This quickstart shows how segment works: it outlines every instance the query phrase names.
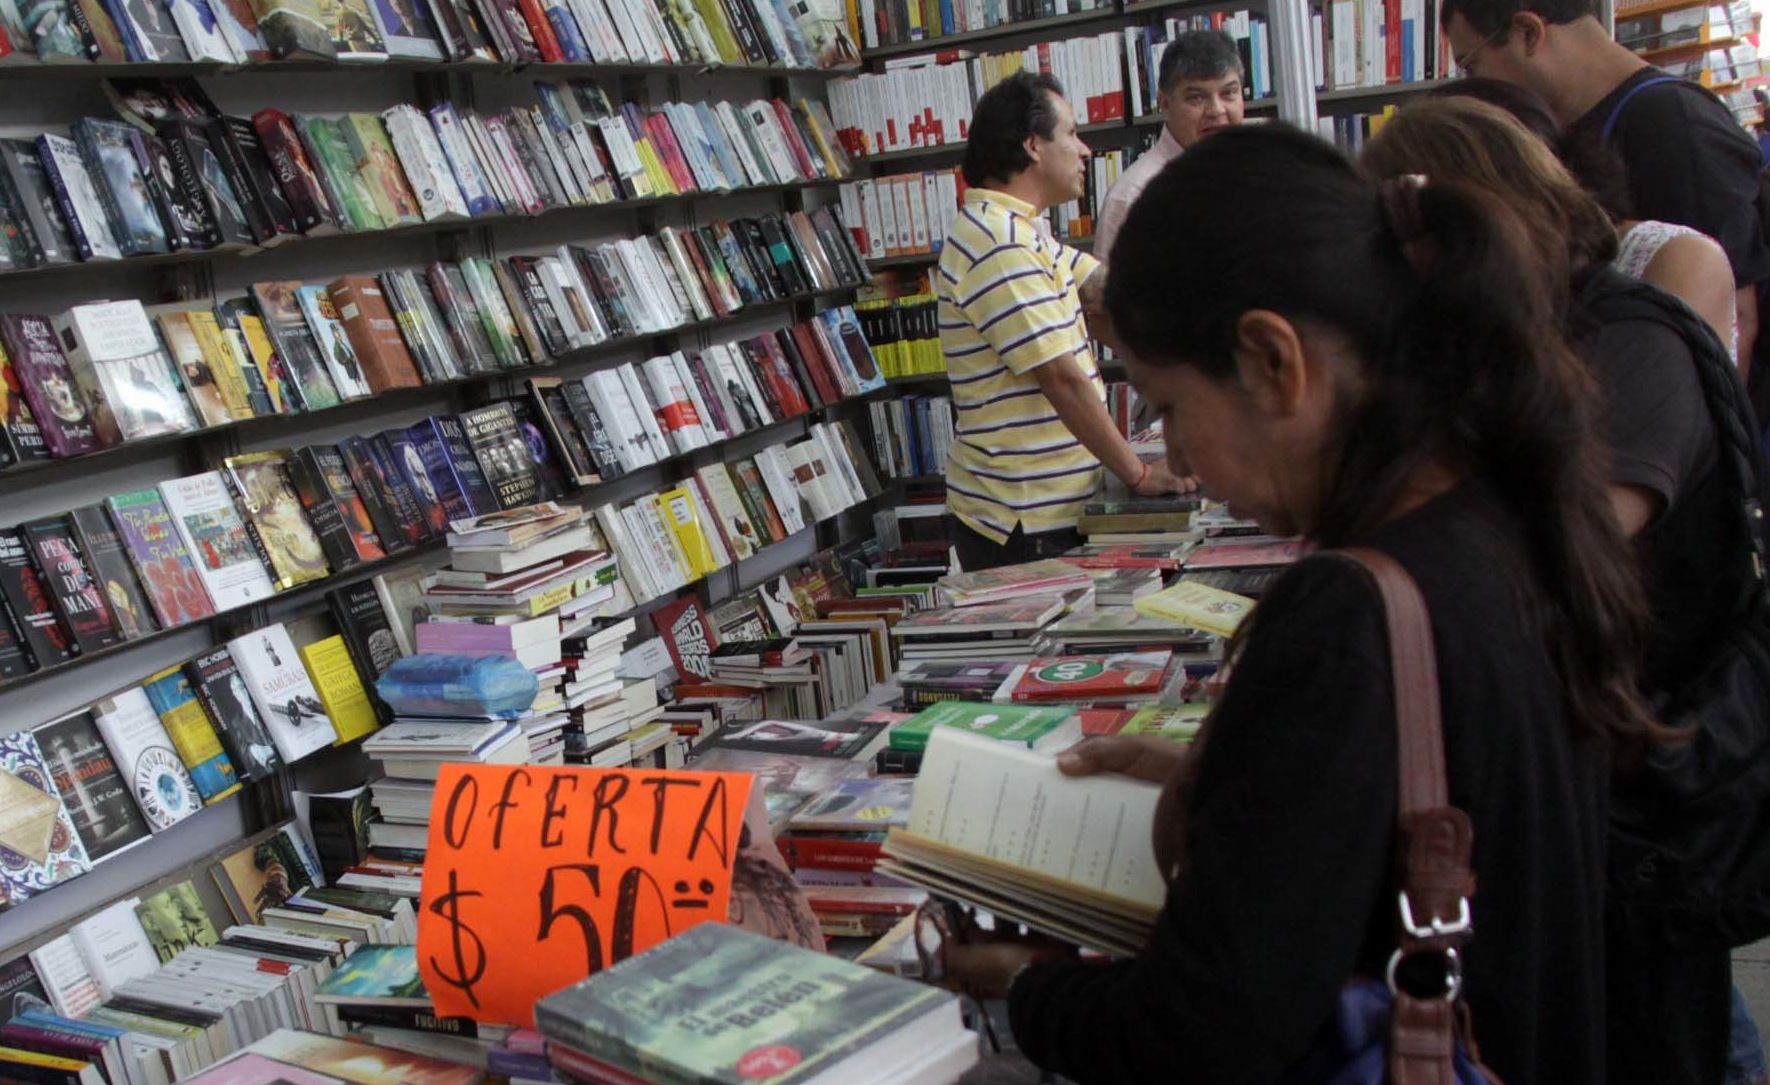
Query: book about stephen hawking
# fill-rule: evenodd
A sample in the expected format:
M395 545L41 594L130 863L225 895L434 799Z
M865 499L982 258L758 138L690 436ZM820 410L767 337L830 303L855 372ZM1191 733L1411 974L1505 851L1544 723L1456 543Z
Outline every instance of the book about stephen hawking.
M963 1033L956 996L937 987L920 984L721 923L702 923L648 950L538 1001L535 1010L537 1027L552 1040L614 1067L616 1073L647 1080L784 1085L828 1077L876 1045L907 1030L915 1030L929 1049L944 1050ZM730 1007L729 1013L708 1014L706 1006Z

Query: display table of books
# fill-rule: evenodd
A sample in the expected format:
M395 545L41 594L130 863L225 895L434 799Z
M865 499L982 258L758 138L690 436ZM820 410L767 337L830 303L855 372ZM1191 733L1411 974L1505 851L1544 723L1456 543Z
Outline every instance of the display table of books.
M274 772L352 734L372 767L366 786L307 797L303 813L100 909L0 967L0 1073L32 1082L353 1085L473 1085L492 1077L524 1082L1036 1082L1036 1070L979 1037L985 1008L923 980L939 941L929 902L953 902L1111 957L1137 953L1165 896L1149 834L1116 830L1152 822L1157 786L1112 775L1072 778L1056 772L1054 755L1090 735L1135 734L1188 743L1204 721L1223 642L1266 584L1300 549L1208 509L1154 533L1023 566L869 587L893 559L872 540L845 543L708 608L698 592L676 598L650 634L639 625L645 597L733 564L744 530L717 513L731 476L592 513L552 500L451 522L447 565L424 574L385 609L375 589L338 596L339 643L297 645L284 625L268 626L6 747L0 845L36 861L21 900L237 791L248 773ZM742 512L813 515L836 483L797 471ZM352 690L334 676L357 652L380 661ZM806 436L817 455L841 456L841 436Z

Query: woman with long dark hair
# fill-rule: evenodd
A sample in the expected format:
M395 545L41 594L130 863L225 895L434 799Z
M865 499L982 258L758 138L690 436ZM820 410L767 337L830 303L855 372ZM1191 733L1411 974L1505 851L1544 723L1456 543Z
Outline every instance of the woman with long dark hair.
M1419 584L1433 620L1450 798L1473 822L1476 935L1463 954L1463 990L1484 1061L1509 1085L1581 1085L1602 1081L1603 795L1610 752L1639 745L1654 729L1633 691L1645 611L1628 548L1605 501L1603 464L1592 426L1593 383L1557 328L1567 274L1499 201L1468 187L1413 178L1378 187L1320 139L1279 125L1221 132L1165 169L1133 208L1111 259L1106 304L1128 351L1131 380L1162 412L1168 441L1214 494L1275 533L1299 533L1322 547L1367 546L1395 558ZM1009 940L952 947L946 961L956 981L1008 999L1015 1039L1034 1062L1081 1082L1279 1083L1332 1027L1341 987L1353 976L1381 977L1399 926L1394 867L1398 750L1385 618L1375 588L1352 562L1321 553L1296 564L1267 593L1237 642L1225 691L1193 752L1117 739L1086 742L1061 759L1066 772L1117 770L1167 782L1155 829L1157 856L1172 877L1165 907L1141 956L1108 964L1042 959L1040 946Z

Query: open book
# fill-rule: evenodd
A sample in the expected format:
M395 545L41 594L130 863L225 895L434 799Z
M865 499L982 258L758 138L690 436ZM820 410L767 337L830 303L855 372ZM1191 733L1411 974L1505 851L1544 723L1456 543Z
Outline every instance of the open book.
M878 869L934 892L1091 948L1127 957L1141 950L1167 890L1153 852L1152 825L1160 787L1116 774L1067 778L1056 767L1053 754L951 728L934 729L917 781L907 828L891 830Z

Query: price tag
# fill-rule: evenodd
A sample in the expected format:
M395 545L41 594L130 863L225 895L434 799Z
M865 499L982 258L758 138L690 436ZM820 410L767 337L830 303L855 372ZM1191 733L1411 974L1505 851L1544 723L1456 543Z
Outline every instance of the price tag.
M725 921L752 777L745 773L460 764L443 766L433 800L419 919L418 957L422 978L440 1016L465 1016L481 1022L531 1025L534 1001L704 921Z

